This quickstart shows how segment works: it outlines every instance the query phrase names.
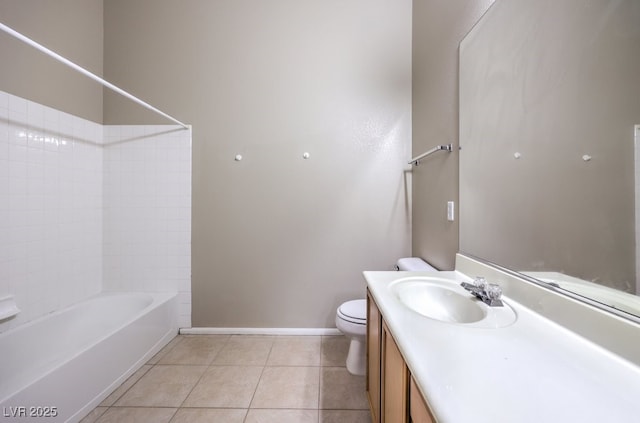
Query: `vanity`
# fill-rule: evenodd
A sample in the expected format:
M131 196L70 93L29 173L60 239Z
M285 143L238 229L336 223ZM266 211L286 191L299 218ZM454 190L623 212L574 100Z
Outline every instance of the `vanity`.
M367 374L366 387L371 410L372 420L376 422L398 422L435 423L432 413L409 370L404 358L397 345L370 292L367 290L367 321L372 323L367 327Z
M634 422L640 417L640 325L521 279L516 275L486 264L473 258L459 254L456 258L456 270L441 272L363 272L367 283L367 393L374 423L431 422L445 423ZM481 302L460 286L461 281L471 283L478 274L503 288L503 307L491 307ZM464 300L460 304L450 297Z
M459 245L454 272L366 272L368 308L366 387L374 423L432 422L445 423L640 423L640 121L640 54L640 8L637 0L565 1L496 0L459 45L459 141L449 157L459 159ZM481 304L460 283L472 283L477 275L501 287L503 307ZM442 165L434 161L424 166Z

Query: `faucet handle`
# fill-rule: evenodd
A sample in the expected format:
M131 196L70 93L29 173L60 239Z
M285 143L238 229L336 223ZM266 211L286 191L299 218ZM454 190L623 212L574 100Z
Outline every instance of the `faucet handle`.
M501 299L502 291L501 287L497 284L487 283L485 277L476 277L472 283L462 282L461 286L483 302L484 303L490 306L502 306L503 304Z
M483 290L484 290L487 285L486 279L484 277L478 276L473 280L473 285Z
M502 293L502 289L499 285L490 283L485 285L485 292L488 299L492 301L501 299Z

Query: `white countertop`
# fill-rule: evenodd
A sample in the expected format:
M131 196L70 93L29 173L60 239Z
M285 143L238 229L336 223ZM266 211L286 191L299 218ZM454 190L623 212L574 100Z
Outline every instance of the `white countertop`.
M389 287L390 281L409 276L432 276L470 282L470 278L459 272L364 272L368 287L404 357L411 372L439 423L548 423L559 422L630 423L640 421L640 368L525 307L507 296L502 299L517 313L517 320L509 326L500 328L481 328L438 321L420 315L404 306ZM638 338L627 342L639 343Z

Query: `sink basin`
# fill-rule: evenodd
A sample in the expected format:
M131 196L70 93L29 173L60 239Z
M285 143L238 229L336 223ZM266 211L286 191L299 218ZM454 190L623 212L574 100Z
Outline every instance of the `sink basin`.
M491 307L483 303L462 288L459 282L454 280L435 277L410 277L396 280L389 285L390 289L403 306L427 318L446 323L478 327L493 328L508 326L516 320L516 315L514 310L506 304L501 307Z
M412 310L424 316L437 320L455 323L470 323L479 321L486 317L486 313L480 305L480 303L469 296L448 287L427 282L409 281L395 285L394 290L400 301L406 306Z

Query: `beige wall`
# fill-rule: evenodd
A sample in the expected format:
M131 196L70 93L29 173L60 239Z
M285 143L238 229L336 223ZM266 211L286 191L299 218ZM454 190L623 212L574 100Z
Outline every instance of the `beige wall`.
M455 148L453 153L439 152L421 162L413 171L413 255L422 257L438 268L444 270L452 269L458 248L458 236L459 226L457 218L458 190L458 44L491 4L493 0L474 1L464 0L431 0L413 2L413 107L412 111L413 133L413 157L437 145L453 143ZM447 221L447 201L456 201L456 222Z
M103 67L103 0L0 0L0 22L21 33L96 74L101 75ZM0 68L0 90L100 123L102 122L102 90L101 86L0 30L0 54L2 58Z
M407 0L343 0L302 2L297 0L241 0L209 1L108 0L105 4L105 73L107 78L193 126L193 326L205 327L334 327L335 309L344 300L364 297L363 269L391 269L397 258L410 254L410 194L404 171L410 152L411 86L411 2ZM105 121L109 123L137 123L157 120L112 96L105 95ZM233 160L236 153L245 157L239 162ZM304 152L311 153L307 161L301 157Z

